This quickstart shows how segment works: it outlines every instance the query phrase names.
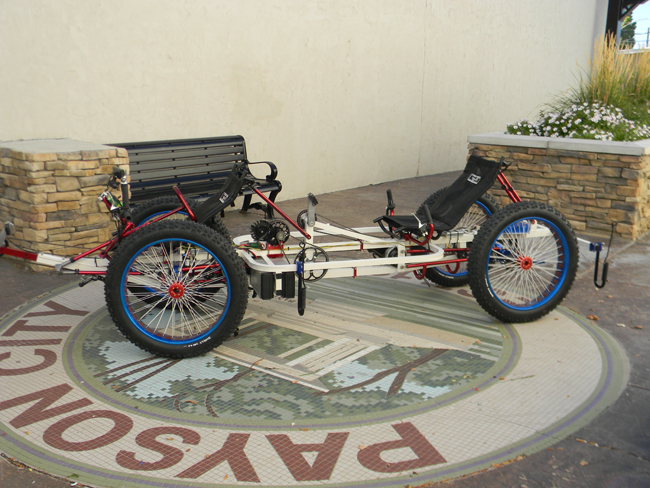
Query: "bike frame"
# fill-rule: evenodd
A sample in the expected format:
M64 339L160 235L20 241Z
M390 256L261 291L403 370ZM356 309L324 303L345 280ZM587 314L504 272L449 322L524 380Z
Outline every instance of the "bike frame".
M408 233L402 233L400 238L375 236L383 231L378 227L367 227L348 229L320 222L308 222L304 230L249 181L248 184L252 191L297 230L289 234L300 241L297 245L268 246L263 243L256 243L248 234L233 239L238 253L253 273L271 273L280 274L302 270L310 272L318 271L326 273L328 278L393 274L414 271L418 278L424 278L427 267L463 263L467 258L444 259L446 255L469 251L468 245L475 237L477 229L444 232L433 245L432 240L435 229L429 223L426 235L420 239ZM97 198L105 203L118 227L116 235L102 244L72 257L65 257L44 253L35 253L0 246L0 253L55 268L58 272L99 277L105 275L110 259L110 253L120 241L139 229L130 220L128 204L128 185L126 175L121 175L122 206L108 188ZM390 256L366 259L344 259L332 261L292 263L287 259L298 256L304 249L312 247L330 253L353 251L377 251L384 250L384 254L395 254ZM143 224L148 225L183 211L196 223L196 218L179 189L173 188L179 200L179 207ZM500 173L497 180L513 202L521 201L504 174ZM328 236L343 237L347 241L321 242L316 246L314 239ZM314 215L313 204L309 199L309 215Z
M427 267L455 264L457 270L459 264L467 261L467 257L450 259L445 259L445 255L468 251L478 229L468 229L444 232L436 241L434 245L431 241L434 234L433 224L429 224L427 235L423 239L418 239L409 233L402 233L400 238L377 237L373 234L384 233L379 227L369 227L346 229L330 224L318 222L308 222L305 229L291 219L262 193L253 189L257 195L288 221L297 230L289 234L301 242L296 245L271 246L256 242L249 234L233 239L239 254L253 274L272 273L276 275L276 290L282 290L281 274L300 272L322 272L321 277L326 278L390 275L413 271L418 279L423 279L426 273ZM305 249L310 247L330 253L356 251L393 250L394 256L364 259L344 259L324 262L308 261L291 263L289 257L297 258ZM513 202L522 201L503 173L499 173L498 181ZM348 241L321 242L315 245L315 238L328 236L343 237ZM315 215L312 200L308 199L308 215Z

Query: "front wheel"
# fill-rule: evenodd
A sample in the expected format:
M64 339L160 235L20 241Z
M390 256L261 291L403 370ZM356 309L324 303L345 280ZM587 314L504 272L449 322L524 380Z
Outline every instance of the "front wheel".
M506 322L525 322L538 319L553 310L566 296L572 285L578 268L579 254L576 237L570 225L561 213L544 203L527 201L512 204L504 208L488 219L478 232L470 251L468 261L469 284L475 298L482 308L495 317Z
M247 305L248 285L242 262L233 249L231 243L212 229L189 221L164 220L139 228L116 250L109 264L105 280L105 295L109 312L118 329L130 340L144 350L160 357L183 358L200 355L219 345L231 335L242 320Z

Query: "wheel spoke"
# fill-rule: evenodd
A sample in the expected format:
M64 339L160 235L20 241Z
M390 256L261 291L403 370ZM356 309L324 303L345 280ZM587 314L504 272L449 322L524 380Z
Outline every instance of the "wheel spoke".
M195 244L177 239L170 239L143 248L131 262L130 273L126 275L125 296L131 315L141 328L153 335L175 341L192 339L200 336L217 325L228 304L228 283L220 264L213 255Z
M488 275L489 284L498 299L504 303L517 308L526 308L544 300L551 294L558 284L565 257L557 234L550 225L531 219L524 219L507 226L496 239L489 256Z

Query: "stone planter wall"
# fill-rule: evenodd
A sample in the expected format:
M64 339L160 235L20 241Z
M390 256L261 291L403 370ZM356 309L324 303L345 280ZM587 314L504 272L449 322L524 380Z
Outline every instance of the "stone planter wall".
M542 201L560 210L571 223L575 230L596 233L608 233L611 228L611 223L615 223L615 234L633 240L650 229L650 140L628 143L506 135L498 133L469 136L469 151L493 159L503 158L512 165L505 173L522 199ZM491 192L503 206L511 202L504 191L495 186Z
M124 149L65 139L0 142L0 222L11 221L15 226L15 233L10 239L12 244L23 250L67 256L76 255L84 249L89 249L108 239L113 229L110 223L110 215L103 202L98 202L97 197L104 189L114 166L119 166L128 172L128 155ZM31 269L38 269L42 267L30 264Z

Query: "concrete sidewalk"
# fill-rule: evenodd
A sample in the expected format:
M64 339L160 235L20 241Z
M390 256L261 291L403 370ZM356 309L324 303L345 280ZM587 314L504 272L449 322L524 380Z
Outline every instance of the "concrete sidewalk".
M650 307L650 234L632 242L614 241L610 255L609 283L603 290L596 290L592 282L593 270L588 262L581 266L578 278L563 305L582 316L597 316L596 324L619 342L627 353L631 368L629 380L622 395L592 423L550 448L519 460L448 482L451 487L562 487L579 486L590 487L633 488L650 486L650 324L647 319ZM386 203L385 189L392 189L398 213L412 213L428 195L452 182L459 172L409 179L316 196L320 202L316 212L346 226L370 225L372 219L382 214ZM21 269L16 262L1 258L0 263L0 281L3 291L0 297L0 316L31 300L63 285L76 281L74 277L32 273ZM11 463L3 458L0 462L0 487L10 488L27 486L57 488L71 485L74 481L57 479L32 471L17 460ZM247 233L251 223L263 217L262 212L253 211L245 215L229 212L224 221L233 235ZM305 198L281 202L280 207L292 217L306 206ZM595 240L606 241L607 236L598 236ZM580 236L592 241L595 236Z

